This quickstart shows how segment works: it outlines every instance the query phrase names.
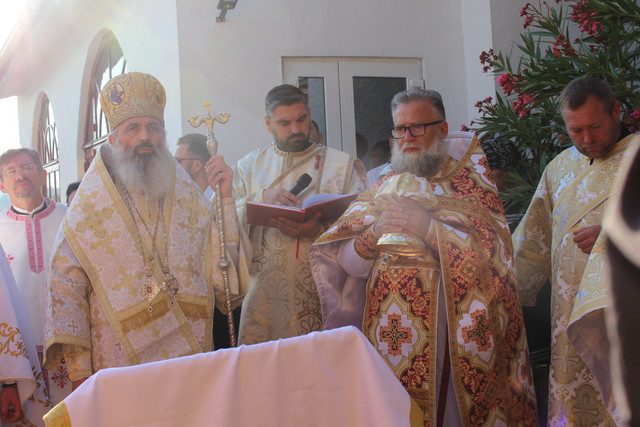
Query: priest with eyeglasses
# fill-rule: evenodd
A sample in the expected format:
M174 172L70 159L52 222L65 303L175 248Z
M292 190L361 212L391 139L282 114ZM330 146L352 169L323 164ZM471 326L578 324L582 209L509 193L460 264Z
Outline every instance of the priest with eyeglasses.
M499 196L491 177L488 163L475 135L464 132L449 133L441 95L434 90L410 89L395 95L390 106L393 117L391 171L354 201L339 220L317 239L310 251L310 262L320 297L325 329L354 325L361 329L423 412L426 425L464 426L475 425L537 425L536 403L523 319L517 290L510 233Z
M34 338L37 352L42 356L45 343L43 330L44 320L46 285L49 269L49 261L58 229L66 211L66 207L44 196L41 190L47 181L47 172L43 167L39 152L29 148L23 147L8 150L0 156L0 190L8 195L12 205L0 213L0 243L4 248L9 266L17 284ZM64 399L72 390L62 357L50 362L50 371L45 370L42 376L52 402L56 404ZM0 342L0 350L4 346Z

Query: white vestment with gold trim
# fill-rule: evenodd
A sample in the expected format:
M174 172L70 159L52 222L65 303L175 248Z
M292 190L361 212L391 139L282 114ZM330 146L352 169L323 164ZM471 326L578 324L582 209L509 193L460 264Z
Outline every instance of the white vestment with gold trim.
M0 213L0 240L5 252L19 292L25 304L24 308L28 317L38 353L42 356L44 348L44 336L43 332L44 320L46 287L50 260L55 239L60 225L67 209L64 205L46 199L41 206L30 212L12 206L8 209ZM57 365L49 370L43 370L42 374L51 400L54 405L63 400L72 390L65 364L60 361Z
M172 157L170 166L171 186L163 204L147 203L143 195L133 193L129 200L120 186L113 183L100 152L84 178L58 236L52 261L45 326L46 348L45 365L64 354L72 381L89 376L102 368L126 366L166 359L212 350L212 335L214 303L225 313L222 272L219 268L219 236L210 205L182 168L178 168ZM225 226L232 306L239 305L248 285L248 275L240 243L235 206L230 199L224 203ZM177 280L178 289L174 296L163 287L167 273ZM140 224L151 219L157 219L159 231L149 234L145 228L156 229L156 223ZM132 202L136 207L130 212Z
M42 416L50 409L50 405L46 390L34 339L31 330L24 304L10 268L5 259L5 252L0 244L0 384L15 382L24 416L23 420L10 425L29 425L44 426ZM0 420L0 426L9 425L4 422Z
M548 419L549 425L608 425L619 424L619 417L612 394L608 357L609 347L604 320L604 312L609 303L606 293L606 274L603 274L606 256L605 235L600 233L590 254L583 253L573 240L573 232L584 227L602 224L602 218L622 160L632 138L632 134L617 143L612 152L602 158L591 161L572 147L562 152L547 165L527 212L513 235L514 251L523 305L534 305L537 294L548 279L552 284L551 307L551 327L552 343Z
M248 225L246 221L246 201L263 202L262 195L264 189L291 189L303 173L308 173L312 179L311 184L297 196L303 201L311 195L320 193L343 194L357 193L365 189L364 185L355 168L353 157L337 150L313 144L302 152L285 152L277 148L275 144L253 151L240 160L234 168L234 194L240 220L250 238L253 252L251 262L251 288L243 305L240 327L240 344L251 344L301 335L322 329L322 320L317 290L309 266L308 251L315 238L296 239L285 235L277 228Z

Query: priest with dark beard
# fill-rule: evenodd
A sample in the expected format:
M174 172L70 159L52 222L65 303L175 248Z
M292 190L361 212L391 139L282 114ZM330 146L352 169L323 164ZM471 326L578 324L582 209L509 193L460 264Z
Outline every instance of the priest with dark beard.
M54 247L46 301L45 330L45 366L65 358L74 389L89 376L104 368L128 366L198 353L212 350L212 338L214 305L226 313L222 273L218 265L221 258L218 233L211 205L167 150L164 123L165 90L159 81L149 74L133 72L115 77L106 84L101 93L101 105L110 126L109 142L103 145L82 181L73 204L64 219ZM215 156L206 164L211 187L220 183L224 207L226 246L232 307L239 305L248 285L248 273L243 253L234 202L231 196L232 171L221 156Z
M488 163L475 135L463 132L449 133L442 99L439 93L431 90L410 89L394 95L391 106L394 125L391 164L393 170L353 202L341 218L316 240L310 251L310 263L319 292L325 329L349 325L357 326L372 343L424 414L425 425L537 425L536 404L524 326L517 288L510 232Z

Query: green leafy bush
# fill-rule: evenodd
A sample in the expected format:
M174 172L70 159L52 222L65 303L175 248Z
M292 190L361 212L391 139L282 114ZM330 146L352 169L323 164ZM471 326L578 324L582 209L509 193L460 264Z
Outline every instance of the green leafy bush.
M511 177L510 188L501 193L508 211L523 214L527 207L547 163L561 151L571 145L558 109L557 97L568 82L581 77L599 77L609 82L621 104L623 122L632 131L640 130L640 44L640 6L636 0L555 0L555 5L542 1L526 4L519 13L524 19L521 40L513 46L521 53L516 60L514 55L490 51L481 53L480 60L484 71L494 73L502 93L478 102L476 106L482 114L481 118L470 124L470 128L478 133L513 142L521 156Z

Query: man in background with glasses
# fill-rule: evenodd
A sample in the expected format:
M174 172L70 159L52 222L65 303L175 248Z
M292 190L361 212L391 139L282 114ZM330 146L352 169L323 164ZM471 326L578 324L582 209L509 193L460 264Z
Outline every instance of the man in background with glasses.
M510 234L497 190L490 176L489 165L474 134L462 132L449 133L442 99L439 93L431 90L411 89L395 94L390 107L394 121L391 166L393 170L366 191L347 209L346 213L317 240L310 250L311 265L321 298L324 328L334 328L350 324L360 327L423 412L430 425L537 425L537 411L523 319L517 291Z
M9 195L11 206L0 214L0 242L4 248L10 266L23 299L34 336L37 352L42 353L44 344L43 326L44 322L46 282L49 270L49 261L54 240L66 211L66 206L43 197L42 189L46 181L47 174L42 165L39 154L35 150L27 148L9 149L0 156L0 190ZM48 371L43 370L51 401L56 404L72 391L65 365L61 363L56 370Z

